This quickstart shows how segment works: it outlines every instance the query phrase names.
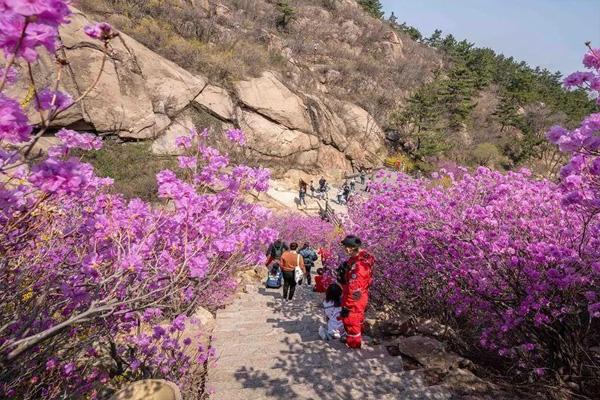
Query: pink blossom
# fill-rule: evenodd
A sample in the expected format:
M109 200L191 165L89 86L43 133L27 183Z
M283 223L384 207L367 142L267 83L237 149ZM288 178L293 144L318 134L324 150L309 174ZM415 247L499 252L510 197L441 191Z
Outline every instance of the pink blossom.
M192 144L192 138L193 137L185 135L187 136L181 136L177 137L175 141L177 146L178 147L187 149L191 148Z
M37 93L37 98L35 102L35 108L38 110L50 110L48 109L62 110L68 107L73 103L73 99L68 93L59 91L53 91L47 88L46 88Z
M564 78L563 82L566 87L580 86L587 82L591 82L594 77L594 74L590 72L576 72L571 74Z
M597 49L592 49L587 52L584 56L583 61L583 65L588 68L596 69L600 69L600 48L595 48Z
M64 161L50 158L33 167L30 179L32 183L41 190L48 193L67 194L72 194L80 191L87 185L90 178L90 172L89 165L83 164L74 158Z
M246 139L244 134L242 130L236 129L230 129L226 131L226 135L230 141L231 141L238 144L243 145L246 143Z
M600 176L600 157L596 158L595 158L592 163L590 168L590 172L591 174L596 176Z
M194 170L197 166L197 158L194 156L178 156L178 164L180 168L185 169L190 169Z
M111 25L105 22L101 22L94 25L89 25L84 27L84 32L90 37L96 39L102 40L104 41L112 39L116 34L113 30Z
M18 102L5 96L0 93L0 141L6 141L10 143L20 143L30 141L30 134L32 130L31 126L28 125L28 121L26 116Z
M75 364L72 362L66 363L68 364L63 365L63 372L65 376L69 376L73 373L75 369Z
M102 139L92 134L88 133L79 133L75 131L63 128L58 132L56 133L56 137L60 139L64 146L68 149L76 149L74 148L85 150L98 150L102 148Z
M9 67L7 71L6 68L0 68L0 81L6 74L5 83L5 84L10 85L12 85L17 82L18 76L16 69L12 67Z
M554 126L550 128L550 129L546 134L547 139L551 142L555 144L557 144L560 138L568 133L569 132L565 129L559 126Z
M55 368L56 367L58 363L56 359L55 358L51 358L47 360L46 364L46 368L47 370L51 370Z

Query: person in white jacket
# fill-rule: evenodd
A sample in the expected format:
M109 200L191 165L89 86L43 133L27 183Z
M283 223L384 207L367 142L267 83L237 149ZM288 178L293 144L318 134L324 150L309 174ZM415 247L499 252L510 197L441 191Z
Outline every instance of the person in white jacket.
M327 321L327 326L319 326L319 335L323 340L338 339L345 335L343 322L340 320L339 316L341 311L342 289L337 283L333 283L326 289L326 297L323 303L325 314Z

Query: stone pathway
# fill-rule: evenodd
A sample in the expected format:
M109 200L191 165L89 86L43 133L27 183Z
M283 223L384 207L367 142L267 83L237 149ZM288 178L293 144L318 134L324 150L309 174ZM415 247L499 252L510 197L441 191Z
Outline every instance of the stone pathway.
M308 399L322 400L345 399L376 399L381 400L404 399L410 400L433 399L451 399L450 393L438 386L425 386L422 371L403 371L401 358L388 355L384 347L364 344L362 350L350 350L337 341L323 342L318 335L318 328L324 321L320 295L312 292L308 286L298 286L292 303L282 304L281 289L268 289L250 286L232 305L218 313L213 337L219 360L209 373L209 386L214 392L210 398L214 400Z

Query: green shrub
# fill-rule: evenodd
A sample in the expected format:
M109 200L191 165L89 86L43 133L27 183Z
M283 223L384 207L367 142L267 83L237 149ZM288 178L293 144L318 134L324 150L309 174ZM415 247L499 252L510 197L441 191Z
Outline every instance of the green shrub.
M157 186L155 176L161 170L176 167L177 163L175 158L170 156L158 156L151 153L150 148L150 143L118 143L113 140L106 140L103 147L100 151L85 152L81 155L83 160L93 165L97 174L104 177L111 177L114 181L114 191L121 193L127 198L133 198L137 197L149 201L157 201Z

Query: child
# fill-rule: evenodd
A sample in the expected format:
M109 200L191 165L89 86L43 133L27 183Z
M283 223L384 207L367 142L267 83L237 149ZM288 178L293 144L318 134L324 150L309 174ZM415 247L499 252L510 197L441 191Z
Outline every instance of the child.
M319 328L319 335L323 340L338 339L344 335L344 326L339 317L341 310L341 303L342 289L338 284L334 283L329 285L326 291L326 298L323 304L327 321L327 327L321 326Z

